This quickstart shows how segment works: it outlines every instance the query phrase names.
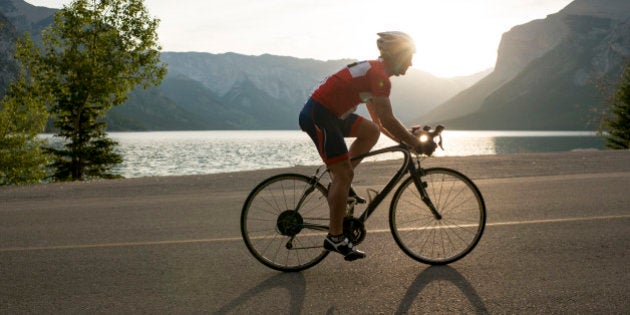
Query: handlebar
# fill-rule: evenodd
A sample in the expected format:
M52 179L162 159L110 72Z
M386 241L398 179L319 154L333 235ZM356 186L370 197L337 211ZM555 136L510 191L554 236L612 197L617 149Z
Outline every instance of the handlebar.
M426 142L430 140L432 141L444 151L443 144L443 139L441 133L446 129L443 125L438 125L433 131L430 126L425 126L421 128L420 126L416 126L412 127L411 132L415 135L420 137L420 142ZM435 148L436 147L432 147L429 152L423 152L429 156L434 152Z

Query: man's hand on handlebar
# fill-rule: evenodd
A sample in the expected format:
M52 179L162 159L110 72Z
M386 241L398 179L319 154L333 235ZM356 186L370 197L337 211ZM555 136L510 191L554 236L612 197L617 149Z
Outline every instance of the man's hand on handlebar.
M417 154L424 154L430 156L434 152L438 145L442 147L441 133L445 128L441 126L437 126L435 130L431 130L431 126L415 126L411 127L410 132L419 139L420 144L412 149Z

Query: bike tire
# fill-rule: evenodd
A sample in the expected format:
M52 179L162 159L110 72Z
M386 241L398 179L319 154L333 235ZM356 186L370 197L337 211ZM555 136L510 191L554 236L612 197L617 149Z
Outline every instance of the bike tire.
M420 178L430 199L443 218L437 219L423 200L411 176L404 181L394 195L390 208L389 219L390 229L397 244L408 256L420 262L433 265L442 265L452 263L462 258L472 251L478 243L485 229L486 217L486 209L484 200L477 186L467 177L461 173L447 168L431 168L424 170Z
M329 217L329 209L327 201L327 189L319 183L315 183L315 189L308 193L300 209L296 212L296 208L301 198L311 185L312 178L299 174L287 174L275 175L267 179L254 188L247 198L242 209L240 225L242 237L250 253L263 264L273 269L286 272L296 272L312 267L320 262L330 253L323 248L323 242L328 231Z

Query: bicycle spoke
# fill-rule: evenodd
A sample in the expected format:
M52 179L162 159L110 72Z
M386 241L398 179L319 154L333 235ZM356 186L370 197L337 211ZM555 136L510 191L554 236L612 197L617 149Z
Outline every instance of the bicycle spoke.
M250 234L257 234L264 233L268 235L272 232L277 235L275 227L272 228L261 229L251 230L250 229Z
M267 253L268 251L272 246L275 242L277 238L277 235L268 240L265 244L267 245L265 246L263 246L261 252L263 254ZM277 254L278 251L277 250L273 253Z
M272 194L271 198L273 202L273 203L268 200L268 199L261 196L261 200L264 204L259 207L259 209L262 209L263 211L272 215L276 215L282 212L281 208L277 205L277 203ZM265 205L269 206L269 210L276 210L272 212L271 212L267 210L263 210L266 208L261 208ZM274 205L275 203L275 207Z
M457 209L462 205L467 203L473 199L475 195L469 194L467 198L463 200L462 200L456 205L451 207L451 204L456 201L453 201L459 199L457 197L463 194L469 190L466 190L467 186L462 186L460 190L459 189L459 193L455 194L453 198L449 198L452 191L449 191L449 196L445 199L447 200L441 209L441 213L443 214L447 214L450 208L451 209Z
M469 239L475 235L475 233L473 232L468 231L460 229L448 228L444 228L443 230L443 234L447 235L451 235L453 236L462 243L467 243Z

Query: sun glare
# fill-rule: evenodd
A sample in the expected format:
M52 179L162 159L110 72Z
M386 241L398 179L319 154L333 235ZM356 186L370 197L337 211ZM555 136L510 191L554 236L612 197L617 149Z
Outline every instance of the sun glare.
M403 18L410 22L407 27L418 43L418 52L414 59L414 67L442 77L449 77L473 74L494 67L496 61L498 49L502 35L516 25L529 22L535 19L545 18L549 14L555 13L573 0L551 0L544 3L522 0L513 1L495 0L488 0L483 2L460 0L447 0L443 1L428 1L416 2L416 7L406 11Z
M426 71L440 77L449 77L473 74L493 67L496 60L498 44L502 33L506 31L505 27L496 21L481 18L488 13L480 12L480 6L464 2L444 1L446 2L423 2L422 10L412 10L406 16L408 32L415 38L418 50L414 59L414 68Z
M449 77L467 75L479 72L487 69L493 67L496 60L496 49L498 46L498 41L469 37L462 38L460 34L445 31L438 33L434 33L435 37L423 39L418 41L418 51L414 58L414 68L428 72L439 77Z

